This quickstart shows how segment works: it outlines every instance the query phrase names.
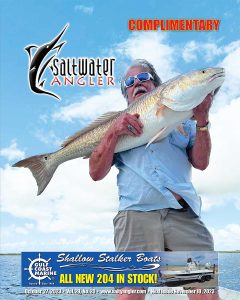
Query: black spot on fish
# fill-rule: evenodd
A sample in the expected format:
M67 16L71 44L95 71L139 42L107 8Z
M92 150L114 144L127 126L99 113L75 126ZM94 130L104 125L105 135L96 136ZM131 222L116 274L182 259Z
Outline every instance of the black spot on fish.
M43 158L46 160L49 158L46 156Z

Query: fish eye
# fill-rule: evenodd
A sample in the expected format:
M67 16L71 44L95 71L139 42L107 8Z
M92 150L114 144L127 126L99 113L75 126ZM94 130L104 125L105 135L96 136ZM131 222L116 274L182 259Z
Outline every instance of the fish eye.
M203 75L206 71L204 70L202 70Z

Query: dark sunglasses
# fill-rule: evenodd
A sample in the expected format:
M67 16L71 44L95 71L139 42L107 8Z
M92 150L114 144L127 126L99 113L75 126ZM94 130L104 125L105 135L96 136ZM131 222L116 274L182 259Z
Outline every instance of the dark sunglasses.
M135 80L136 79L137 79L141 82L147 81L151 79L152 80L153 80L153 76L149 73L147 72L143 72L138 74L137 75L128 77L124 82L124 86L127 88L133 85Z

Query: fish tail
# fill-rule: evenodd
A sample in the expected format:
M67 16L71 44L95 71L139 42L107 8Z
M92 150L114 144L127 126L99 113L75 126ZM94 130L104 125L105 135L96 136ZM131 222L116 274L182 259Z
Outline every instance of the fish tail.
M13 167L22 167L29 168L33 175L37 183L38 188L38 192L37 195L40 195L44 190L50 181L53 176L54 173L58 166L58 164L54 164L50 158L51 153L47 153L49 154L38 155L27 158L20 161L14 164Z

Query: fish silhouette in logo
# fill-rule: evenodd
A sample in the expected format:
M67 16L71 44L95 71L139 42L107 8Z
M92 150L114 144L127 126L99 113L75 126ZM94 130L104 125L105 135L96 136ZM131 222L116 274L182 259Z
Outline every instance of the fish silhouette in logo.
M50 42L45 44L41 46L31 45L26 46L25 49L29 56L29 82L31 90L36 93L41 94L46 94L54 97L60 100L59 96L51 92L44 90L45 79L41 80L41 78L45 70L54 57L57 55L65 43L65 41L59 44L57 44L60 39L63 35L67 28L68 28L69 24L66 24L62 31ZM54 50L58 50L55 54L47 58L48 54ZM33 55L33 48L38 48Z

